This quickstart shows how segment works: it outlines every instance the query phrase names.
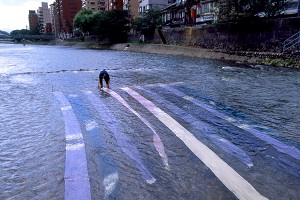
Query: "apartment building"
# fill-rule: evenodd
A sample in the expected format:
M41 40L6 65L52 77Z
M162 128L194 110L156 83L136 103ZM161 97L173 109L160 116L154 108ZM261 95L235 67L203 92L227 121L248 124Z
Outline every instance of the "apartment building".
M54 0L56 1L52 4L53 20L55 27L54 29L56 33L54 34L58 36L58 37L63 38L70 37L73 33L73 21L75 17L75 16L82 8L82 0Z
M98 12L108 10L109 6L108 3L109 5L109 0L87 0L85 4L86 9L92 10L94 12Z
M108 5L108 10L113 10L117 9L118 10L122 10L123 8L123 0L109 0L109 5L108 3L109 7Z
M87 9L92 10L94 12L98 12L108 10L109 4L109 0L87 0L85 5Z
M139 12L139 4L138 0L123 0L123 10L127 10L128 11L128 15L130 20L140 17Z
M29 19L29 30L31 31L35 31L38 25L38 16L35 10L29 10L28 21Z
M117 9L123 9L123 0L86 0L85 3L85 8L93 11L94 12L98 12L110 10Z
M52 32L56 38L57 37L58 37L57 25L59 20L58 19L58 15L55 14L58 12L57 9L56 2L52 2L54 3L50 4L50 12L51 18L52 28Z
M41 2L42 6L38 8L37 13L39 21L39 23L41 23L42 24L44 29L43 28L42 33L48 33L52 32L52 23L51 19L50 10L48 6L48 3L46 2Z

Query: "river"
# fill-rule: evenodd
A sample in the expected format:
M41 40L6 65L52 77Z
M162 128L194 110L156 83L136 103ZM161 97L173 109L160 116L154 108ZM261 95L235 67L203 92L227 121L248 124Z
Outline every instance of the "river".
M119 51L82 49L71 47L7 44L0 43L0 134L0 199L70 199L74 190L72 186L75 178L82 177L82 187L76 199L239 199L239 189L232 186L212 162L201 156L193 141L200 141L219 157L209 159L228 164L228 170L232 169L251 185L257 194L270 199L299 199L300 195L300 119L300 71L296 69L281 68L178 56ZM111 90L98 90L97 79L101 69L106 69L111 77ZM81 138L80 142L84 147L80 154L74 155L72 148L68 148L69 136L74 136L71 129ZM79 160L83 162L83 167L76 171L76 165ZM73 173L83 173L84 177L77 175Z

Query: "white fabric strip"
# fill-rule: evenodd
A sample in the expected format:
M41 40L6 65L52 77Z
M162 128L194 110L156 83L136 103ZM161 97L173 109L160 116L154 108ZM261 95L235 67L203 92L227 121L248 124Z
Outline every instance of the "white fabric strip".
M203 163L211 169L211 170L222 183L240 199L254 199L252 200L268 199L261 195L256 189L225 162L219 157L211 150L201 142L191 133L182 126L175 120L151 102L130 88L126 87L127 88L121 88L125 91L139 102L153 114L172 131L174 132L176 136L182 140L185 144Z

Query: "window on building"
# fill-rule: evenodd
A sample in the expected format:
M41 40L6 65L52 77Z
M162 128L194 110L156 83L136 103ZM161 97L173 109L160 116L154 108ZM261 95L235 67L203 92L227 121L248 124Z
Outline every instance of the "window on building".
M204 13L210 13L211 11L212 6L211 3L205 3L207 4L202 4L201 8L201 12Z
M197 6L196 13L197 17L199 17L201 13L201 6Z

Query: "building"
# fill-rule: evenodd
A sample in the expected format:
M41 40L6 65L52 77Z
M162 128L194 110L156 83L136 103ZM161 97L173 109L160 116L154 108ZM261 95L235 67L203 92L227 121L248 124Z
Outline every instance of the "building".
M142 13L146 11L147 10L156 8L160 9L164 9L170 2L170 0L138 0L139 2L139 13Z
M94 12L104 11L109 9L109 0L86 0L85 3L85 8L93 11Z
M82 8L86 8L86 1L88 0L82 0Z
M77 12L79 12L82 8L82 0L54 0L56 1L52 4L53 20L55 24L55 28L54 29L56 33L54 34L61 38L64 38L72 36L73 32L73 21Z
M46 2L42 2L42 6L38 8L37 13L39 21L43 26L42 34L43 33L48 33L52 32L52 23L51 19L50 10L48 7L48 3Z
M52 32L56 38L57 36L58 38L58 32L56 28L57 28L58 20L58 15L55 14L58 12L56 6L56 2L53 2L53 4L50 4L50 12L52 27Z
M287 15L296 16L300 16L300 0L293 0L289 1L285 8L284 14Z
M109 7L108 5L108 10L123 10L123 0L109 0L109 5L108 3Z
M86 0L85 3L85 8L86 8L93 11L94 12L98 12L110 10L119 9L123 9L123 0Z
M38 16L35 10L29 10L28 21L29 19L29 30L33 32L36 31L38 24Z
M166 25L173 27L185 25L206 24L210 24L216 21L217 17L218 9L216 5L216 0L197 0L194 4L189 11L186 7L186 0L172 0L168 4L163 11L163 20ZM300 4L300 0L291 0L285 7L282 14L287 17L292 16L296 16L299 11L298 11ZM147 0L142 0L145 1ZM144 8L139 8L142 9Z
M215 0L204 0L206 1L201 1L196 7L196 4L193 8L195 11L196 9L195 21L196 23L203 24L209 24L217 20L216 11L216 5Z
M130 20L140 17L139 12L139 4L138 0L123 0L123 10L127 10L128 11L128 15Z

